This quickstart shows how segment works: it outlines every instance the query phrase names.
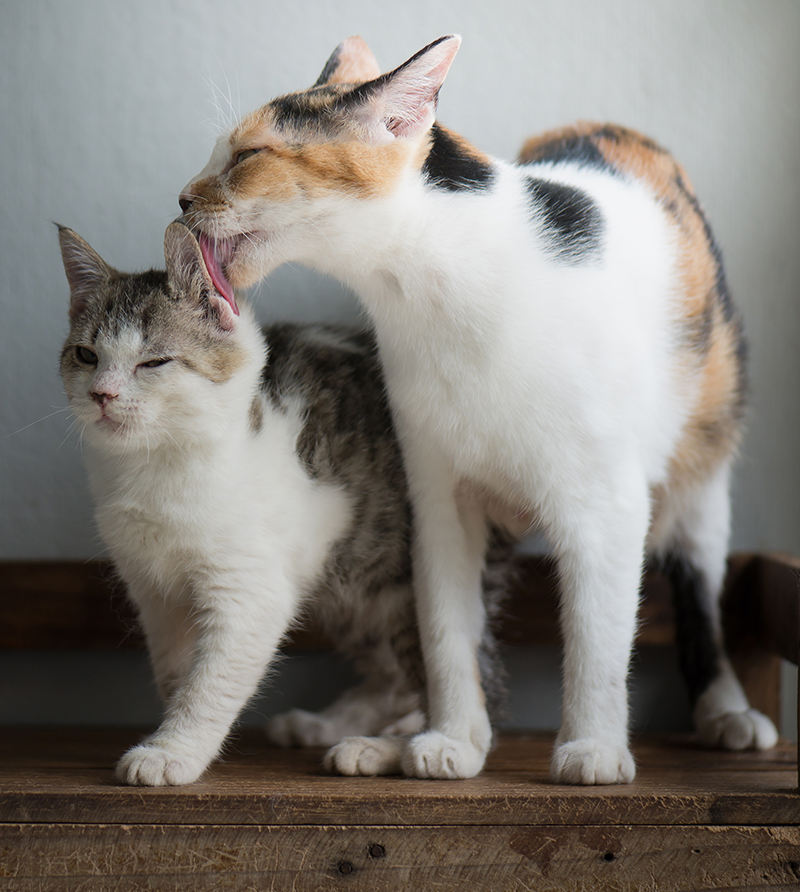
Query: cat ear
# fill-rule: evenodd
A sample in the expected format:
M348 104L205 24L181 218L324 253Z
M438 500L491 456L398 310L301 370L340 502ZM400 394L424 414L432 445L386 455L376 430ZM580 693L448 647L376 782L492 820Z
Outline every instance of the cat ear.
M234 328L235 320L238 310L233 303L233 297L229 299L220 294L213 281L197 240L191 230L182 223L175 221L166 228L164 243L164 251L170 289L176 299L186 298L198 304L207 301L215 312L220 327L226 331Z
M365 41L360 36L351 36L341 43L334 51L316 82L314 87L333 84L354 84L372 80L380 76L381 71L375 58Z
M434 122L439 91L461 43L460 35L443 37L424 48L395 70L357 88L351 93L351 98L360 104L359 115L366 126L369 141L379 144L385 144L397 138L412 138L427 131Z
M116 271L106 263L88 243L72 230L57 223L59 233L59 239L63 264L71 293L69 318L76 318L84 311L91 296L106 286Z

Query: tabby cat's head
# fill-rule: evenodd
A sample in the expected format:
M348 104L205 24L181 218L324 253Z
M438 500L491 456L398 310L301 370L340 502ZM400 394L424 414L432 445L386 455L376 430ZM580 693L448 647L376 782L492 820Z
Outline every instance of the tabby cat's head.
M197 436L200 418L207 432L225 421L215 418L214 391L230 380L247 361L250 353L246 330L250 322L241 318L236 304L220 295L214 287L195 238L185 226L173 222L165 234L166 272L153 270L129 275L110 267L75 231L58 226L62 257L70 289L70 330L61 353L61 374L72 407L88 439L106 449L124 451Z
M438 94L461 40L452 35L437 40L390 73L382 75L373 55L361 38L349 38L335 50L313 88L278 98L243 119L230 134L219 139L206 168L184 188L180 200L185 222L195 230L218 289L224 294L236 287L248 287L284 261L314 262L330 245L324 232L331 233L330 221L341 216L344 208L392 194L405 175L420 169L428 153Z

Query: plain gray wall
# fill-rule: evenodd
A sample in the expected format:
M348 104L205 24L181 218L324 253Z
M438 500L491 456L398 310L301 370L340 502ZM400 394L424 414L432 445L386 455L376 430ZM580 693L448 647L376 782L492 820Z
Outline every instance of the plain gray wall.
M162 264L162 231L177 212L177 195L187 180L202 168L224 123L282 92L310 85L341 38L359 32L387 70L442 34L459 32L465 40L441 93L440 119L492 154L512 158L527 135L580 118L611 120L645 131L673 151L690 172L724 252L732 292L744 315L750 343L752 392L750 422L735 485L733 548L800 552L800 416L798 412L800 239L800 4L794 0L494 0L409 0L396 4L351 0L278 3L265 0L143 0L0 0L0 246L0 558L81 558L99 555L80 455L57 373L57 359L66 324L67 290L57 249L54 220L75 228L109 261L124 270ZM345 289L300 269L281 269L255 297L264 318L355 319L359 310Z

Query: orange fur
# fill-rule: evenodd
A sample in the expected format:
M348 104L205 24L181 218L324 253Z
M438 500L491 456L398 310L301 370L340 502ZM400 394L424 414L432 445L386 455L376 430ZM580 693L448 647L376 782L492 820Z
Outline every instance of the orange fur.
M365 41L359 36L351 36L344 41L333 54L332 59L335 63L335 67L328 75L325 84L349 84L362 83L376 78L382 73L375 58Z
M741 327L726 304L726 296L720 293L721 272L719 259L692 185L685 171L668 152L637 132L619 126L581 122L528 139L520 154L520 163L535 162L549 156L559 145L578 139L588 140L609 166L629 178L641 181L651 190L663 208L673 229L678 266L678 298L679 320L683 336L679 345L680 373L697 392L681 441L671 461L671 483L680 485L702 478L734 449L739 440L744 400L744 382Z

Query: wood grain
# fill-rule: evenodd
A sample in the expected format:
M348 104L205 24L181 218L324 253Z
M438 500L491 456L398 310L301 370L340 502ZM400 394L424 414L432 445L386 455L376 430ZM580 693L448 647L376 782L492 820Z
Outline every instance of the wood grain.
M689 738L644 738L633 741L639 774L632 785L587 788L557 786L547 776L553 736L537 734L503 735L481 776L466 781L425 781L403 778L347 778L324 775L320 768L322 750L285 750L267 746L257 731L247 730L231 743L225 756L198 783L178 788L129 788L114 784L112 770L117 758L140 737L136 732L95 729L46 731L6 729L0 736L0 822L105 824L109 823L287 825L415 825L437 827L455 824L532 826L597 824L656 825L779 825L800 823L800 797L796 792L796 752L789 744L765 753L723 753L694 746Z
M8 824L0 828L0 887L6 892L53 890L92 892L191 889L195 892L228 890L314 892L343 889L359 892L384 892L468 889L477 892L576 890L602 889L616 892L722 890L796 889L800 870L800 827L671 827L593 826L488 827L452 826L434 834L428 827L366 826L275 827L119 825L66 825L29 827Z

